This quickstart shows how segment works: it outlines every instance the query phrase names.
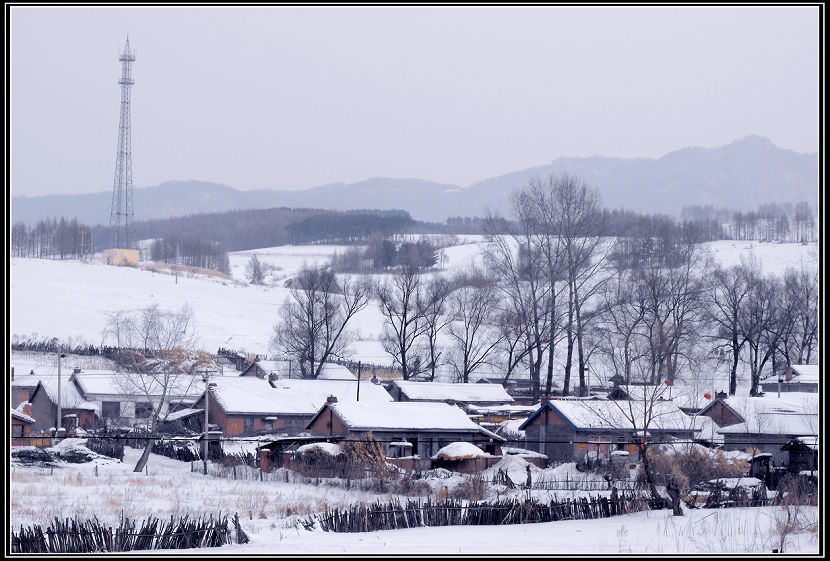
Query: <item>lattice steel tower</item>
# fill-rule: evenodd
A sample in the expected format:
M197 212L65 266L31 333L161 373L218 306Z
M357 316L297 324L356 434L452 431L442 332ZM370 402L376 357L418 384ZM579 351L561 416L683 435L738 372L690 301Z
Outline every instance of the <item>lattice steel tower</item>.
M134 214L133 197L131 147L131 128L130 105L131 86L134 82L132 75L132 64L135 60L135 54L130 45L128 35L124 48L118 57L122 64L122 74L119 83L121 87L121 98L117 156L111 209L110 226L114 232L115 248L130 248Z

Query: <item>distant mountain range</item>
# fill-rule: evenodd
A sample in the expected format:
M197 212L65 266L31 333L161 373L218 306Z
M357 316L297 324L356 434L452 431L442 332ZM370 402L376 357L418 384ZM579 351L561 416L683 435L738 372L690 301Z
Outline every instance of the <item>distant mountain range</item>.
M621 208L643 212L678 215L684 205L705 205L750 210L765 202L818 202L818 155L799 153L778 147L764 137L749 136L724 146L713 148L684 148L657 158L620 159L597 156L584 158L560 158L549 164L514 172L463 187L416 179L373 178L351 184L335 183L300 191L257 190L239 191L230 186L201 181L168 181L154 187L134 189L135 221L239 209L286 207L342 210L361 209L401 209L409 211L415 219L442 222L451 216L483 216L486 209L509 214L509 195L514 188L526 185L532 177L567 172L598 188L606 208ZM91 225L108 223L111 203L111 191L77 195L12 196L12 220L32 223L44 217L76 217L80 222Z

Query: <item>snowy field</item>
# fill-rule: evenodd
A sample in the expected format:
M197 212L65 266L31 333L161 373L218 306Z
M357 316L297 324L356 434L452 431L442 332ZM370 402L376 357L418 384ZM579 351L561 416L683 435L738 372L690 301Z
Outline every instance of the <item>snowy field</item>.
M124 462L101 457L85 465L58 463L54 469L13 464L10 521L13 527L43 522L54 516L96 516L103 522L115 523L121 515L141 519L150 515L163 518L171 515L238 514L251 543L199 551L212 554L382 553L437 554L494 553L516 554L667 553L769 553L779 542L778 524L786 514L780 507L744 508L714 510L686 509L684 517L673 517L670 510L644 512L602 519L499 526L455 526L353 533L329 533L318 530L305 530L298 520L328 508L407 497L369 492L322 483L318 485L242 478L242 467L239 480L192 472L190 464L151 454L147 473L134 474L131 470L141 451L127 447ZM804 531L787 537L784 550L788 553L818 553L817 531ZM427 480L432 496L458 485L465 476L455 475L448 478ZM534 477L582 476L569 464L545 470L532 469ZM522 496L527 492L492 485L486 499ZM534 490L533 496L541 501L583 494ZM503 465L522 480L525 463L517 457ZM800 507L807 527L815 526L817 507ZM80 441L70 439L62 444L67 447Z

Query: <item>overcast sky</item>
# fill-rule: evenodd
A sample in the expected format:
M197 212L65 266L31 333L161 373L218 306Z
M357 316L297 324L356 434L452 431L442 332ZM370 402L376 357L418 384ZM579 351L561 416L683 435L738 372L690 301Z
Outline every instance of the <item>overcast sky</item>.
M418 178L466 186L479 180L573 156L657 157L685 146L715 147L753 133L767 137L779 146L801 152L818 151L818 7L503 8L155 7L12 7L11 11L11 175L13 196L111 191L114 176L120 96L118 52L128 34L137 52L132 93L133 182L137 188L175 179L194 179L224 183L240 189L301 189L334 182L354 182L373 177Z

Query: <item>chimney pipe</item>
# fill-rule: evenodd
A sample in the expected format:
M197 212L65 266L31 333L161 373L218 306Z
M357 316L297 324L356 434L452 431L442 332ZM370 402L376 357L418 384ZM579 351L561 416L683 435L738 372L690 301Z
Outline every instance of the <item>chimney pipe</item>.
M327 399L327 403L337 403L338 400L336 396L330 395Z

